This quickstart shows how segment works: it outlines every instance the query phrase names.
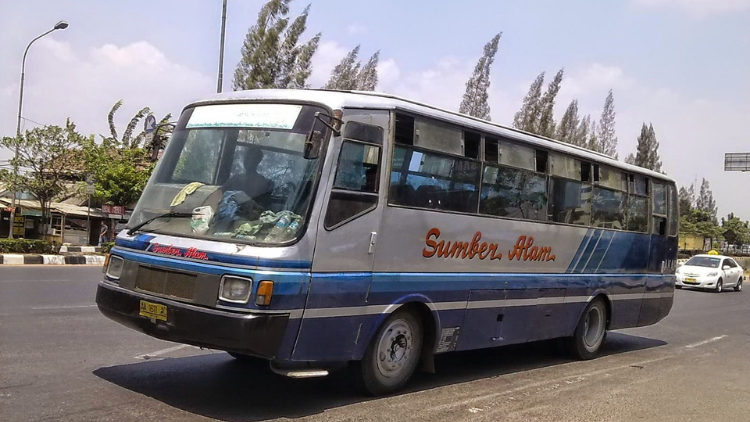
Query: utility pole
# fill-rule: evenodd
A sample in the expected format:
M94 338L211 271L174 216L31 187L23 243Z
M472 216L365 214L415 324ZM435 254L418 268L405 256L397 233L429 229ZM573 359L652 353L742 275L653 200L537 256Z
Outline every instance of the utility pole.
M224 50L225 38L226 22L227 0L223 0L222 20L221 27L220 44L219 61L218 74L217 89L217 93L222 93L223 77L223 70Z

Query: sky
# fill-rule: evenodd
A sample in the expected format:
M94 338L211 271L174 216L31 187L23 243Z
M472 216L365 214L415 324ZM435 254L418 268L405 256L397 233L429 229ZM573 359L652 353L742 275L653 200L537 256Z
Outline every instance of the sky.
M746 129L750 116L750 0L639 0L585 1L527 0L463 1L427 0L369 2L313 0L305 40L322 31L321 43L313 61L313 72L308 82L316 89L326 83L333 67L356 45L361 45L361 61L380 50L378 90L457 111L468 79L485 45L498 31L503 33L491 74L490 101L492 121L509 126L532 80L543 70L550 79L561 67L566 71L555 109L558 120L571 100L578 99L580 112L598 119L609 88L614 91L619 157L634 151L642 123L654 124L664 171L682 186L707 178L722 216L731 212L750 220L750 173L723 172L724 152L750 152L750 135ZM120 2L88 0L0 0L0 137L15 134L22 55L29 41L63 19L70 23L69 29L51 33L34 44L27 58L22 128L46 124L62 125L69 117L83 134L108 134L107 113L118 99L124 103L114 119L121 132L138 109L148 105L159 118L170 112L177 116L186 103L216 92L222 0L132 0ZM232 90L232 77L247 29L255 23L262 0L228 0L228 8L223 89ZM296 15L309 3L297 0L292 3L292 15ZM0 149L0 167L11 155Z

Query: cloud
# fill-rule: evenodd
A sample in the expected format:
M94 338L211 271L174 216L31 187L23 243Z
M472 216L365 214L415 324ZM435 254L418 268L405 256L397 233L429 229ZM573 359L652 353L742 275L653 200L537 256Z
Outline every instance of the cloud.
M750 0L631 0L631 3L637 6L647 8L676 8L684 11L696 18L704 18L713 16L750 10Z
M353 35L358 34L362 34L368 32L368 27L362 24L358 23L353 23L348 25L346 29L348 33Z
M215 85L213 78L169 60L165 54L148 42L142 41L122 46L107 44L92 49L82 54L71 47L69 43L48 38L39 41L32 62L28 62L24 96L23 116L40 123L62 125L69 116L83 134L108 134L107 114L116 100L123 99L124 105L116 115L116 124L121 132L135 112L145 106L149 106L160 118L170 112L176 117L188 101L213 94ZM15 130L15 121L18 93L18 83L0 88L0 136L12 135ZM30 128L35 125L26 120L25 127Z

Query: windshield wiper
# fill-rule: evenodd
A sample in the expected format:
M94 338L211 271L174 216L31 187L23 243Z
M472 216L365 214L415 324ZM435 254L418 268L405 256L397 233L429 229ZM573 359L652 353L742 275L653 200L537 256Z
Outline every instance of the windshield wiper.
M191 217L198 214L182 212L168 212L170 213L161 214L148 219L138 224L132 228L128 229L127 234L130 235L142 228L144 226L155 220L163 218L184 218Z

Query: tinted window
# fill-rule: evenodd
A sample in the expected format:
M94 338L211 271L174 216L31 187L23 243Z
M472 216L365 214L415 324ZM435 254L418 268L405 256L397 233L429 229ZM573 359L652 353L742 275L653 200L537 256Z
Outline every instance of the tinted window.
M478 189L481 165L476 162L436 153L419 151L402 147L396 147L394 151L389 202L393 204L462 212L477 212Z
M342 145L334 184L334 188L363 192L377 192L377 175L378 175L380 148L355 142L345 141Z
M626 224L625 216L626 214L626 201L627 195L622 192L595 187L592 202L592 225L598 227L618 229L626 229Z
M667 214L667 197L666 186L660 183L652 183L653 201L653 213L658 214Z
M550 201L550 215L552 221L569 224L584 225L588 225L590 220L590 204L589 200L591 193L591 187L580 182L556 178L551 178Z
M362 215L370 211L376 207L379 198L375 195L354 194L348 192L332 191L330 198L329 203L324 222L327 229L331 229L358 216Z
M343 138L358 140L382 145L383 137L383 128L379 126L371 125L349 120L344 127Z
M530 171L503 167L486 166L484 170L479 212L483 214L537 220L547 220L547 198L546 177Z
M657 216L653 216L653 220L652 231L653 234L662 235L666 235L667 225L667 219L663 217Z
M628 221L627 227L629 231L646 232L648 229L648 198L635 196L629 196L628 208Z
M679 217L678 200L677 193L676 189L674 185L668 185L669 207L669 228L668 232L670 236L676 236L678 232L679 222Z

